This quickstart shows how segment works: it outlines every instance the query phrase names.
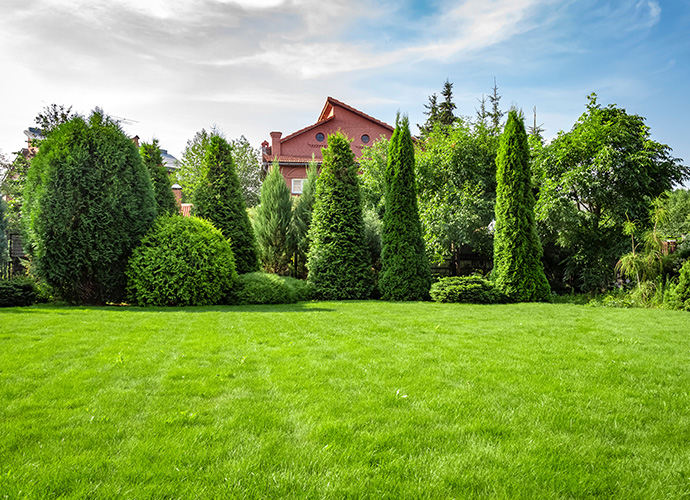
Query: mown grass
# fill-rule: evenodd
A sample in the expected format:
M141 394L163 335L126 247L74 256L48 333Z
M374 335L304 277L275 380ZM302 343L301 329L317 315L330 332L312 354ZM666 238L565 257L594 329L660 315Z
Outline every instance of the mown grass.
M304 303L294 305L172 309L35 307L0 310L0 498L157 498L429 498L682 498L690 495L690 315L672 311L603 309L561 304L526 304L486 306L374 302Z

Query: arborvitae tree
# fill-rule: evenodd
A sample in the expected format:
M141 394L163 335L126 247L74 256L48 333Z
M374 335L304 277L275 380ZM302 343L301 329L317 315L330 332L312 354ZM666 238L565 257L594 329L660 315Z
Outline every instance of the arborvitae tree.
M302 194L294 199L294 206L290 229L288 233L288 246L290 249L292 257L292 273L294 277L303 278L307 276L306 261L309 249L309 243L308 232L311 225L312 215L318 176L318 164L312 159L307 168L307 178L303 185Z
M157 138L150 143L143 142L140 148L140 153L143 161L148 170L155 196L159 216L166 214L171 215L180 211L171 188L171 184L167 170L164 166L161 152Z
M205 150L202 168L204 176L194 193L192 201L194 215L209 220L230 240L235 258L237 272L240 274L257 271L259 267L255 237L247 212L239 181L236 173L230 145L225 139L217 135L211 135Z
M70 302L96 304L121 301L124 297L126 282L125 271L129 257L156 217L156 204L149 176L136 147L117 124L97 108L88 119L77 116L52 130L41 146L29 169L22 212L25 238L35 272L56 289L61 296Z
M291 256L288 246L288 236L292 215L292 204L290 192L277 162L275 161L261 187L260 196L260 203L256 209L256 216L254 220L254 228L259 249L260 259L264 270L271 273L286 275L289 271Z
M428 297L431 280L429 263L425 251L417 204L415 173L414 149L409 129L409 122L407 116L396 119L396 127L390 141L386 174L386 187L385 210L383 221L381 262L382 268L379 277L379 289L384 300L423 300Z
M489 99L491 104L491 110L488 114L491 120L491 129L494 135L500 135L501 131L501 120L505 113L500 110L500 100L502 96L498 94L498 88L496 83L496 79L494 77L494 85L492 89L492 94L489 95Z
M456 118L454 112L456 106L453 101L452 90L453 84L447 79L444 84L441 95L444 99L438 106L438 122L445 126L451 126L454 122Z
M497 190L495 211L496 217L494 244L494 266L493 275L497 288L514 301L541 301L549 299L550 290L541 261L542 249L536 229L534 212L535 200L532 189L528 142L523 120L516 110L511 110L502 136L496 161L497 165Z
M372 289L372 273L364 238L364 227L361 202L360 183L354 156L348 140L341 132L328 136L328 147L323 149L323 164L317 187L311 227L309 234L311 243L308 259L308 280L314 284L318 298L329 300L356 299L365 299L369 297Z

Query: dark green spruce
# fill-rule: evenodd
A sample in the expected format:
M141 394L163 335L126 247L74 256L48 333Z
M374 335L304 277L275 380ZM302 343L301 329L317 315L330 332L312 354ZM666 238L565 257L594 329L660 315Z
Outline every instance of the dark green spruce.
M428 298L431 281L429 262L425 252L421 225L418 212L416 190L414 148L409 129L409 119L405 116L396 120L396 128L390 140L386 176L386 193L382 235L382 269L379 276L379 286L383 300L424 300Z
M364 225L362 212L360 186L354 154L351 149L349 141L341 132L328 136L328 147L323 149L323 159L322 170L318 180L311 227L309 232L310 246L308 261L308 280L315 285L317 298L328 300L359 299L367 299L371 293L373 282L372 271L364 239Z
M535 200L532 190L529 147L523 119L516 110L511 110L501 139L496 161L497 165L497 192L495 210L496 219L494 241L494 260L493 277L498 289L514 301L522 302L547 300L551 292L541 261L543 252L536 229L534 212Z
M171 184L167 170L163 164L162 154L157 139L153 139L151 143L143 142L140 148L140 153L143 161L148 170L155 196L158 211L158 215L171 215L180 211L171 188Z
M231 147L224 138L214 135L210 139L203 158L205 176L193 196L194 215L209 220L216 228L220 229L225 238L230 240L235 259L237 273L242 274L259 270L259 264L255 236L247 212L239 180L235 170Z

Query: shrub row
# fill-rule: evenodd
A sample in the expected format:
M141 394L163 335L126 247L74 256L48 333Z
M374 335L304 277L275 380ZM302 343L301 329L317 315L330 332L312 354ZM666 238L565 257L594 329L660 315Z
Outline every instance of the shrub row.
M258 304L279 304L294 303L299 301L312 300L314 296L314 288L313 284L298 279L260 272L246 273L239 276L229 296L228 303L237 305Z
M26 278L15 278L10 280L0 280L0 307L27 306L34 304L37 299L36 285L30 279Z
M480 276L472 275L474 276L448 277L442 278L431 286L430 294L433 301L445 303L474 303L483 304L504 303L508 301L507 296L502 293L495 287L493 283Z

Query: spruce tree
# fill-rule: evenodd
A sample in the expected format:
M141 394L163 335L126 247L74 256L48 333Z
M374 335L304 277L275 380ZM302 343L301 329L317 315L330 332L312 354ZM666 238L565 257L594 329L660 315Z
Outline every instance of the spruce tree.
M156 204L149 176L136 147L117 124L97 109L88 119L77 116L52 130L41 146L29 169L21 218L25 232L25 238L35 271L66 300L73 303L101 304L107 302L120 302L124 298L126 283L125 271L129 257L156 217Z
M428 297L431 280L429 263L425 251L417 204L414 158L414 150L407 116L396 119L396 127L390 141L386 174L386 187L385 210L383 221L381 262L382 268L379 277L379 286L383 300L423 300Z
M157 138L150 143L143 142L140 148L140 153L143 161L148 170L154 192L159 216L164 214L171 215L177 213L179 209L173 193L171 187L170 179L166 168L164 167L162 155Z
M318 178L318 164L313 160L309 162L307 169L307 178L303 185L302 194L294 200L294 206L290 229L288 236L288 245L292 256L292 276L299 278L307 277L306 261L310 245L308 234L311 223L316 189Z
M451 126L454 122L456 118L454 112L456 106L453 100L452 90L453 84L447 79L444 83L443 90L441 91L441 95L444 99L438 106L438 122L445 126Z
M531 183L530 154L523 119L516 110L511 110L502 136L496 160L497 166L497 190L495 210L496 218L494 241L494 264L493 275L497 288L514 301L541 301L549 299L550 290L541 261L542 249L536 229L534 211L535 201Z
M256 216L254 220L254 228L259 249L260 259L264 270L268 272L283 275L288 273L291 257L288 245L288 236L292 215L292 204L290 192L277 163L274 163L261 187L260 196L260 203L256 210Z
M223 233L226 238L230 240L235 258L237 273L242 274L259 270L259 264L254 233L248 216L239 181L236 173L230 145L225 139L217 135L212 135L205 150L202 168L204 176L192 198L194 215L208 220Z
M372 287L372 273L364 238L364 225L362 212L360 186L355 159L348 140L341 132L328 136L328 147L323 149L323 159L322 170L317 184L315 201L309 237L311 243L308 259L308 280L315 285L316 297L327 300L364 299L369 298Z

